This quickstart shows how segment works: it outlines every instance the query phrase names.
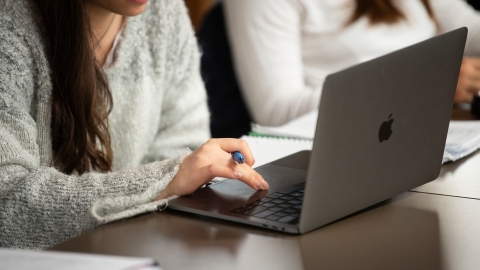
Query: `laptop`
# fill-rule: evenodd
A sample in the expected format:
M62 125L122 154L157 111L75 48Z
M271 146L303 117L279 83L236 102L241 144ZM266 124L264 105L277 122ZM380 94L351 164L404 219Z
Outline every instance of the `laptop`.
M439 175L460 67L468 30L464 27L435 37L375 59L330 75L326 78L321 99L312 150L299 152L256 168L271 187L267 190L257 192L238 180L228 179L200 188L191 195L180 197L169 202L169 208L199 215L227 220L295 234L306 233L433 180Z

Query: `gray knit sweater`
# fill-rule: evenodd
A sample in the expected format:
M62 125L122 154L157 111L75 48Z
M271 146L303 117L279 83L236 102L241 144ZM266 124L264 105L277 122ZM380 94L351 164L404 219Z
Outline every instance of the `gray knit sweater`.
M44 248L63 241L105 223L154 210L165 201L151 202L165 187L175 174L189 147L195 148L209 138L206 95L199 73L199 55L192 29L183 0L152 0L144 13L138 16L127 18L121 42L115 52L115 59L111 67L105 70L113 96L113 110L109 117L110 129L114 159L112 173L87 173L81 176L64 175L52 166L51 133L51 71L47 62L44 37L40 34L42 28L38 13L28 0L0 0L0 246L22 248Z

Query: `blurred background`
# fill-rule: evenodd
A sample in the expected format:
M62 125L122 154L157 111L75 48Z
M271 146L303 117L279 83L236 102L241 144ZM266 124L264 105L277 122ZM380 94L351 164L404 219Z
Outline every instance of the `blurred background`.
M190 17L194 26L195 30L198 31L203 21L205 14L218 2L222 0L185 0L185 1L190 13ZM468 0L467 2L475 8L475 9L480 10L480 0Z
M227 137L238 138L249 133L251 130L252 116L241 90L234 67L231 48L225 23L222 0L184 0L188 9L191 20L196 33L199 46L202 52L201 67L201 74L207 90L209 108L211 113L210 126L212 137L217 138L223 138ZM464 0L476 9L480 11L480 0ZM480 111L480 95L477 102L473 101L472 106L478 103L479 113Z

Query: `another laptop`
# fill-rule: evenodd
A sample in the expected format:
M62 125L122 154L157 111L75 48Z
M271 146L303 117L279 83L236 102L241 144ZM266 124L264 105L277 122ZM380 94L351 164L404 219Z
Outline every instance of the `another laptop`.
M330 75L326 79L322 94L312 151L302 151L262 166L256 169L269 184L270 188L264 191L255 191L240 181L228 179L197 190L191 195L180 197L169 202L171 209L297 234L303 234L435 179L440 170L456 87L467 35L467 28L461 28Z

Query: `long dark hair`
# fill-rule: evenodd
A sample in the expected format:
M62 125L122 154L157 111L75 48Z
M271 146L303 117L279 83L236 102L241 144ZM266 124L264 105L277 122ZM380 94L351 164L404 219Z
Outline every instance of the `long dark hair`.
M92 43L93 38L86 7L86 0L36 0L46 28L49 53L49 60L52 71L52 82L53 86L52 99L52 120L51 124L52 136L52 145L54 156L54 164L60 167L64 173L70 174L75 171L82 174L93 169L101 171L110 171L112 167L112 152L108 127L108 115L113 107L111 94L106 78L95 59Z
M371 24L384 23L390 24L391 23L395 23L400 20L405 18L403 13L394 5L393 0L356 0L356 7L354 12L348 23L349 25L365 15L368 18ZM429 0L420 0L425 7L430 17L435 21L434 15L430 5Z

